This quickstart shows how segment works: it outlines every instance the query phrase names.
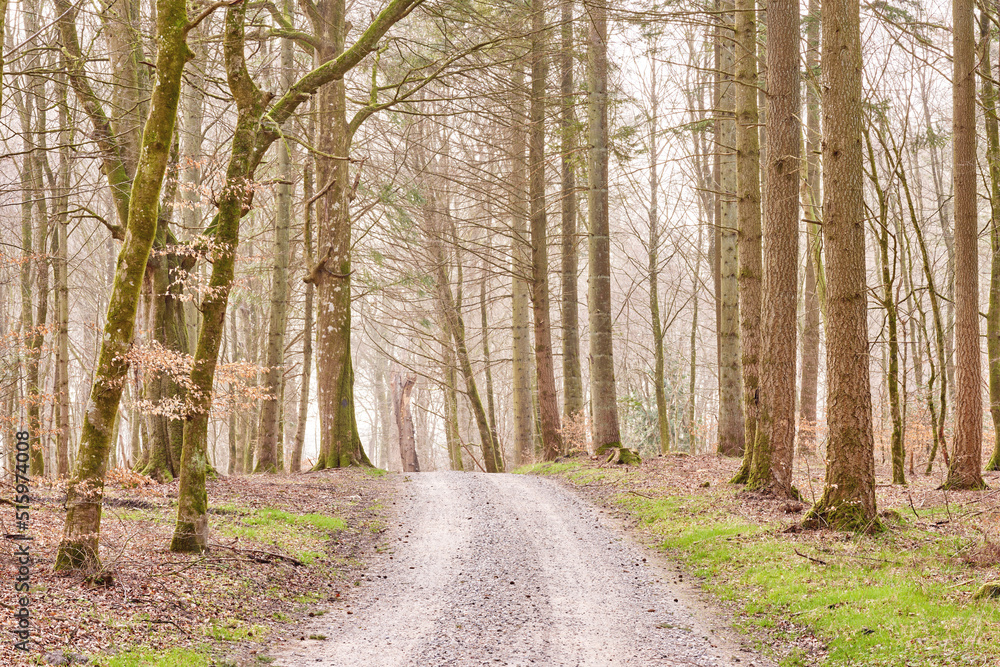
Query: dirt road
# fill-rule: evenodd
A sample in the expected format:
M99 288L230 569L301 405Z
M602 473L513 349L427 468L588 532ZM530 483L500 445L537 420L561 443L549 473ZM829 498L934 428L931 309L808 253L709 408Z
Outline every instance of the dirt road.
M731 665L764 667L773 664L732 644L710 628L713 621L670 572L653 563L654 557L615 528L602 525L600 512L550 480L530 476L459 473L413 473L403 485L408 505L398 519L393 551L373 561L362 586L344 595L299 636L276 647L277 665L327 665L364 667L509 665L568 666L669 665Z

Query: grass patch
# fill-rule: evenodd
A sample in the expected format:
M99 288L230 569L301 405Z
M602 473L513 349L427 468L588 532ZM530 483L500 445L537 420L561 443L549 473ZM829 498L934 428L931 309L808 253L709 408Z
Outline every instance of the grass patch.
M387 470L379 468L370 467L365 467L361 469L367 476L375 478L379 478L384 476L389 473Z
M639 520L640 524L657 538L660 547L703 579L707 588L723 599L730 600L744 613L744 624L791 638L801 636L803 625L826 645L825 665L846 665L927 667L945 665L996 666L996 646L1000 638L1000 605L995 601L970 601L971 592L997 572L974 572L957 557L972 544L968 538L936 533L922 519L941 516L937 508L920 512L920 522L904 517L881 535L857 536L834 533L783 534L788 521L760 526L732 511L737 507L736 489L723 485L703 494L650 498L627 492L615 495L614 502ZM595 479L574 463L532 465L521 472L559 474L578 484ZM799 650L783 657L781 665L809 665L807 657ZM591 469L591 473L614 474L616 481L627 482L620 474Z
M247 624L238 619L229 618L218 621L214 621L205 627L203 631L206 636L219 641L231 642L235 641L252 640L258 641L270 632L269 627L253 624Z
M320 514L295 514L282 510L267 508L256 510L231 506L222 506L224 519L218 524L218 530L221 534L263 544L280 546L304 563L309 564L326 555L324 547L331 534L348 528L345 520L339 517Z
M109 658L99 658L96 664L102 667L207 667L210 663L208 657L203 653L189 649L176 648L164 651L159 651L147 649L137 649Z

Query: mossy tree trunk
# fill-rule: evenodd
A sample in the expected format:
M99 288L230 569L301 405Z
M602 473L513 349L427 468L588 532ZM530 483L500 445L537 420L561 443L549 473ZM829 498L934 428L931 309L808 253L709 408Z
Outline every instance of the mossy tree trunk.
M223 46L229 87L237 106L238 114L224 188L219 200L218 214L213 223L214 233L211 237L212 272L208 289L200 305L201 325L189 380L188 413L185 418L178 493L178 513L170 551L200 553L208 548L207 499L206 488L208 423L211 410L214 375L223 336L227 306L235 270L240 220L249 206L253 167L251 162L260 121L270 96L260 91L249 76L243 54L246 2L227 8Z
M190 26L183 0L157 0L157 39L156 80L142 137L142 146L129 198L126 232L118 263L107 313L100 353L84 423L74 472L67 488L67 513L63 537L56 557L55 570L78 568L96 569L100 565L98 550L104 481L112 432L117 415L128 364L126 354L131 343L142 282L157 226L160 192L170 152L180 92L182 70L191 54L185 40Z

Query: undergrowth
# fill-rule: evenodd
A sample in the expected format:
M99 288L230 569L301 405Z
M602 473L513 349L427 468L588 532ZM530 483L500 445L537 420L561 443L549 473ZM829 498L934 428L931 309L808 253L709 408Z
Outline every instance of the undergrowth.
M696 495L659 496L647 490L639 494L628 488L631 473L613 469L595 469L582 462L530 465L517 472L561 476L581 485L593 480L597 472L614 488L609 500L636 518L661 549L703 579L706 589L737 607L742 625L792 640L812 632L827 648L821 664L878 666L999 665L995 648L1000 640L1000 605L995 601L973 601L970 596L990 573L972 571L961 556L975 540L957 535L941 535L933 529L935 520L944 510L936 508L923 511L899 508L885 532L873 537L833 532L785 533L789 520L758 525L740 516L738 487L720 485ZM783 665L810 664L800 649L784 657Z
M347 525L343 518L319 514L296 514L272 508L255 509L243 508L232 505L222 506L224 520L215 528L220 534L266 544L280 546L304 563L309 564L324 555L324 545L333 533L346 529Z

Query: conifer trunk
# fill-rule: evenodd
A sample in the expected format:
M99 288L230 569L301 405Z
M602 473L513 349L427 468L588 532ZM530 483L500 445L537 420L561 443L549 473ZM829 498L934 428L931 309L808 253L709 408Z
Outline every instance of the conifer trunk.
M757 92L758 77L756 53L757 40L755 0L737 0L735 21L736 81L737 212L739 233L738 250L740 300L740 341L744 396L745 451L740 468L731 481L735 483L747 483L751 469L758 427L761 334L760 330L762 265L761 234L760 150L759 146Z
M953 42L954 46L953 111L954 251L955 258L954 325L955 355L955 437L950 465L944 489L980 489L985 487L981 472L982 429L981 358L979 318L976 115L974 0L953 0Z
M827 358L828 378L827 410L828 434L826 481L823 495L807 516L806 521L845 530L869 531L878 528L875 499L874 456L868 339L862 137L863 105L859 0L824 0L822 8L822 60L824 64L823 138L824 200L823 234L827 280Z
M590 8L588 64L589 88L589 121L590 147L588 155L589 257L588 311L590 325L591 391L593 443L595 448L620 446L621 442L618 418L613 352L613 325L611 295L611 254L609 221L607 95L608 73L607 48L607 8L602 2Z
M785 497L793 495L791 482L795 431L795 388L799 197L799 162L801 145L799 63L799 4L791 0L770 0L766 8L768 36L767 57L766 166L764 182L761 379L759 415L753 463L747 487Z

